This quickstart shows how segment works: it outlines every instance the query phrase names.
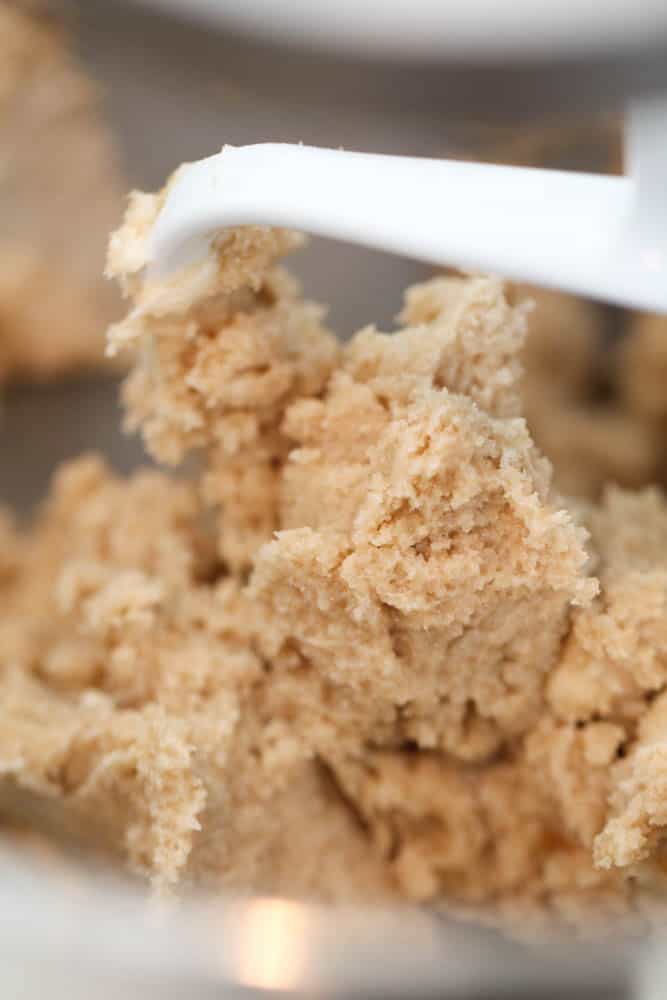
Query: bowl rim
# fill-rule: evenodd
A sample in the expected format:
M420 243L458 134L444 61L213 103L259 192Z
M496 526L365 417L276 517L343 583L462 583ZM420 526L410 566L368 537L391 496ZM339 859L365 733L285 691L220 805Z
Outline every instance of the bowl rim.
M7 958L28 966L36 961L75 978L87 976L139 980L146 985L145 997L162 996L165 983L221 991L252 991L255 996L282 994L299 997L326 996L332 1000L379 996L392 1000L409 996L455 998L494 996L532 997L552 986L555 995L614 996L631 981L637 948L628 941L578 942L554 938L528 947L502 937L495 931L416 906L372 907L314 904L274 897L191 892L180 901L147 899L146 889L105 871L80 868L0 846L0 967Z
M658 37L667 43L667 4L660 0L471 0L338 0L334 3L292 0L132 0L163 11L252 35L266 40L371 57L399 59L485 59L509 56L520 61L565 54L583 56L613 49L625 53L655 43Z

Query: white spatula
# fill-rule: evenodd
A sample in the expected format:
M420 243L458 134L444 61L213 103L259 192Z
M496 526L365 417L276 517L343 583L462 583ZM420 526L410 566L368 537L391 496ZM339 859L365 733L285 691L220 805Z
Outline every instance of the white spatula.
M152 268L157 275L171 272L205 255L216 231L246 224L283 226L405 255L435 264L445 264L566 290L624 306L667 312L667 116L663 100L644 101L628 115L628 176L620 177L360 153L295 145L267 144L223 148L221 153L180 169L150 236Z

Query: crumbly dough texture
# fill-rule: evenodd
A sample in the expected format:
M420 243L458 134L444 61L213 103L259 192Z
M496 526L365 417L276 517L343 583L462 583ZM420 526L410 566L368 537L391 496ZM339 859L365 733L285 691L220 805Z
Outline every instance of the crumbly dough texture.
M118 303L112 287L102 279L106 238L121 209L122 191L113 144L99 113L99 96L70 53L63 32L53 18L46 15L42 3L25 0L0 0L0 143L3 151L0 175L0 212L3 220L0 241L0 383L10 377L47 378L77 367L104 364L103 328L118 314ZM78 224L83 210L86 224Z
M599 499L609 482L635 489L644 485L667 482L664 475L664 444L659 423L628 399L633 389L643 398L645 383L655 400L660 394L659 382L667 360L666 351L662 371L637 370L650 365L648 345L637 346L639 330L653 319L664 331L665 320L616 314L617 334L610 327L610 313L603 306L561 293L520 286L508 290L512 301L530 301L532 305L526 348L522 357L526 371L522 386L523 410L534 440L553 464L556 486L567 495ZM634 360L624 357L629 351Z
M32 531L20 531L5 513L0 529L0 808L17 820L117 855L162 887L194 883L332 899L405 899L509 921L583 926L653 913L660 893L667 796L667 502L657 488L634 492L608 487L599 500L563 501L524 421L520 355L532 315L520 289L508 296L496 279L440 277L407 292L400 330L390 336L367 327L342 347L325 327L323 309L307 301L276 259L299 242L291 233L252 228L228 233L204 263L165 285L144 278L147 237L163 196L133 197L125 224L112 240L108 266L132 300L129 314L109 334L110 351L131 348L137 360L124 388L128 428L140 428L154 458L173 466L194 451L200 472L188 483L151 470L121 481L95 456L62 468ZM598 330L592 314L573 302L569 339L552 365L553 338L529 339L527 358L535 385L550 376L555 410L582 388ZM549 329L549 299L538 304L542 330Z

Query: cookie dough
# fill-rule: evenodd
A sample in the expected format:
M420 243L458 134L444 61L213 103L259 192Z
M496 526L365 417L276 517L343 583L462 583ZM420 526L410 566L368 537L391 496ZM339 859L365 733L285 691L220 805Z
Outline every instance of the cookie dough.
M667 356L659 330L665 326L664 318L633 314L558 291L516 284L506 290L512 301L530 301L532 312L522 360L525 368L522 386L523 411L536 444L553 462L556 487L567 494L599 500L609 482L632 488L656 482L667 483L661 425L646 412L649 407L664 408L665 364ZM616 117L598 116L592 121L587 115L582 120L555 121L537 129L533 127L519 131L503 126L481 128L469 125L462 137L467 159L531 167L623 174L623 122Z
M305 299L277 259L300 242L290 233L252 228L225 233L205 263L165 285L145 279L146 242L162 196L137 195L110 247L109 268L131 300L127 317L109 332L110 352L131 349L137 361L123 389L129 430L140 429L151 455L168 466L196 453L199 471L189 483L152 470L121 481L95 456L62 468L32 530L20 531L5 514L0 533L0 808L18 821L115 855L162 887L195 883L334 900L404 899L497 919L590 927L593 920L641 919L659 898L667 806L667 502L656 488L633 493L609 487L600 500L565 501L552 486L552 467L535 445L523 416L521 351L532 313L496 279L441 277L407 291L400 329L389 335L368 327L342 346L327 329L323 309ZM573 382L554 376L554 394Z
M513 301L530 303L529 333L522 359L525 371L522 387L523 408L533 439L553 464L556 486L567 495L599 499L608 483L634 488L664 480L661 471L664 464L664 447L660 427L629 401L631 379L641 397L647 388L659 399L662 372L658 366L651 376L646 370L648 360L646 346L638 346L638 332L648 323L648 317L615 317L618 330L614 336L612 313L600 305L563 293L516 285L507 292ZM637 358L637 363L625 363L628 350ZM630 373L643 366L634 378Z
M100 117L99 96L70 53L63 32L53 19L45 15L41 4L18 0L0 0L0 142L3 150L0 177L0 212L3 220L0 241L0 382L12 377L47 378L81 366L101 365L104 360L103 328L118 314L118 301L111 286L102 279L106 238L122 208L122 187L111 138ZM85 223L79 224L83 210Z

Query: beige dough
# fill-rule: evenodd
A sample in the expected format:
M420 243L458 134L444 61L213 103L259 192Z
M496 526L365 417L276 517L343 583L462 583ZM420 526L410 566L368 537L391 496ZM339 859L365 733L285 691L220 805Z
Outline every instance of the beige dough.
M0 236L0 382L10 377L47 378L77 367L103 364L104 355L103 329L118 312L117 298L102 277L106 239L122 208L122 188L111 138L100 117L99 96L70 53L60 28L40 10L43 5L22 0L0 0L0 213L3 221Z
M299 242L291 233L253 229L228 233L205 264L165 286L143 280L147 236L161 196L135 195L122 230L112 238L109 267L132 300L127 318L109 331L110 349L136 348L137 362L124 387L128 427L141 429L151 454L169 465L197 452L202 472L189 484L151 470L120 481L97 458L87 456L61 470L32 531L20 532L6 515L0 523L0 801L4 812L64 841L73 838L123 859L162 887L191 882L336 900L405 899L508 921L543 920L589 928L593 920L637 918L655 901L667 807L667 503L656 488L632 493L609 487L600 501L566 501L553 489L551 465L536 448L523 417L520 354L531 315L525 304L510 304L499 280L442 277L407 291L400 330L390 336L368 327L342 347L325 327L323 309L307 301L275 260ZM554 373L553 394L569 392L574 379ZM577 356L586 358L587 329Z

